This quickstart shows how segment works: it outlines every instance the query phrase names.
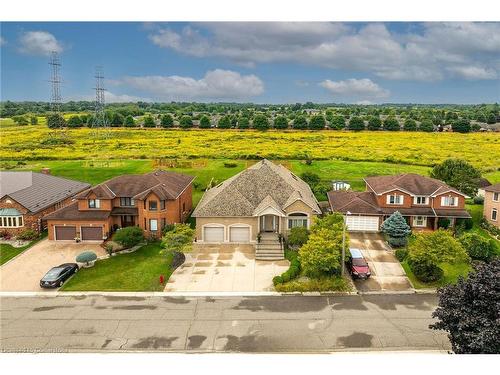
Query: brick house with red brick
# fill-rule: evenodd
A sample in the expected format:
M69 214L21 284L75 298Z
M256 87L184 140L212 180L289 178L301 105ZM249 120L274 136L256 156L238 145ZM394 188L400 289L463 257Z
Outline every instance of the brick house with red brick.
M466 195L436 179L410 173L397 175L368 177L364 179L367 188L364 192L344 191L332 191L328 193L330 208L333 212L349 213L346 219L349 230L368 231L379 231L382 222L395 212L399 211L412 229L421 230L434 230L438 228L438 222L441 217L449 220L450 226L454 225L457 219L467 219L471 217L465 208Z
M44 216L71 203L75 195L89 188L91 184L50 175L49 169L44 169L44 174L30 171L0 171L0 233L15 236L27 229L32 229L39 233L47 227Z
M192 183L195 177L172 172L159 170L145 175L125 175L116 177L84 191L76 196L75 202L46 216L49 229L49 240L73 240L77 238L83 241L101 241L107 238L117 229L130 226L137 226L143 229L147 237L159 237L164 226L185 221L192 209Z

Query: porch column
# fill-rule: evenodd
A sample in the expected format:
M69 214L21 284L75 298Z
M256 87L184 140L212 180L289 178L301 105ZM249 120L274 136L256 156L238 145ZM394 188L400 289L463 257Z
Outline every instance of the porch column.
M433 229L436 230L438 229L438 217L434 217L434 222Z

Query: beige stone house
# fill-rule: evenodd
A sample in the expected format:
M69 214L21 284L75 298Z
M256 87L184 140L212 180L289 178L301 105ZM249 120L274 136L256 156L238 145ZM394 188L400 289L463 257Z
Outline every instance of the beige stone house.
M484 201L483 216L492 224L500 228L500 183L483 188L485 192L484 197Z
M267 160L263 160L205 192L200 202L194 211L192 216L196 218L196 242L204 244L256 244L256 259L275 259L283 256L282 248L279 244L280 235L286 238L291 228L298 226L303 226L309 228L315 216L322 213L315 197L308 184L281 165L275 164Z

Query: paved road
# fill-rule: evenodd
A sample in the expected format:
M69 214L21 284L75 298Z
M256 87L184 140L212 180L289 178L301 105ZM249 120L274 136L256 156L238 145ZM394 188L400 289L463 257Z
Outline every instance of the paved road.
M446 334L428 329L436 302L435 295L412 295L323 296L245 297L152 297L90 296L4 297L0 300L1 310L0 346L3 351L71 352L76 351L174 351L217 352L316 352L371 350L450 350Z

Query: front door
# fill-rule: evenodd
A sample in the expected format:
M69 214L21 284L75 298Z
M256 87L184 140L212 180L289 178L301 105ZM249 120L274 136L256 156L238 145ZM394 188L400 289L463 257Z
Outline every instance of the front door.
M262 216L261 230L265 231L266 232L277 232L277 217L274 215L266 215Z

